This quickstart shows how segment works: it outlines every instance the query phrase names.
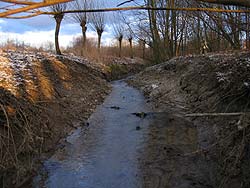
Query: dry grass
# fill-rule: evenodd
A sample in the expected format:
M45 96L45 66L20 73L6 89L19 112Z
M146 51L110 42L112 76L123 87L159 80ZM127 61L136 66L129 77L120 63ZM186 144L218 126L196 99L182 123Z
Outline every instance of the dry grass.
M63 137L75 126L74 123L85 120L93 110L97 104L101 102L109 89L107 83L96 74L96 71L83 60L80 62L45 53L27 52L28 51L20 52L10 51L7 53L3 52L0 56L0 73L2 76L0 78L0 185L4 184L10 187L21 185L34 173L38 164L36 158L42 153L50 151L55 145L61 137Z

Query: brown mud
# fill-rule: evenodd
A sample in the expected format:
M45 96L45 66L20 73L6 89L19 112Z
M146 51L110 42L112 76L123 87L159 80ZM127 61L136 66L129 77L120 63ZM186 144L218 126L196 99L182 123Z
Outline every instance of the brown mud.
M202 187L227 188L249 187L250 135L249 124L249 113L250 76L250 54L246 52L234 52L225 54L209 54L197 56L178 57L164 63L150 67L129 79L128 83L136 87L144 93L146 97L144 102L151 106L151 110L146 112L134 111L128 114L139 120L151 120L147 128L139 124L133 127L133 131L142 134L141 146L138 151L139 155L135 155L129 164L136 163L137 171L135 181L140 180L136 187L160 188L165 187L175 188ZM37 170L39 155L46 153L45 159L56 150L60 151L69 148L71 152L73 146L66 147L62 144L56 145L72 130L82 125L88 125L87 119L98 104L102 103L107 94L111 91L110 85L102 78L119 78L131 69L124 72L124 65L106 66L95 65L70 57L39 54L23 54L11 52L1 56L1 88L1 131L1 156L0 172L2 187L28 187L32 185L26 184ZM239 112L243 115L231 116L215 116L187 117L186 114L203 113L230 113ZM98 131L110 129L103 128L93 132L94 137L87 136L86 141L98 138ZM109 109L115 112L124 111L118 105L114 104ZM121 128L114 126L116 131L122 130L122 122L119 118L114 121L121 123ZM105 163L93 162L102 166L110 167ZM107 175L100 171L101 177ZM130 182L123 181L125 186ZM116 147L110 147L110 152ZM126 177L122 173L119 177ZM88 174L79 179L88 177ZM117 151L123 151L117 147ZM94 169L90 166L90 171Z
M41 161L45 159L53 153L57 147L60 147L59 142L73 130L78 127L86 125L86 121L93 112L97 105L101 104L111 89L110 85L105 79L110 77L109 66L105 65L92 63L85 59L72 56L58 56L46 53L22 51L7 51L0 54L0 130L0 187L29 187L30 180L36 173ZM129 72L122 72L121 75ZM133 64L137 67L137 62ZM128 67L127 71L131 70Z
M244 114L244 112L249 112L250 92L250 54L247 52L231 52L233 53L213 54L209 54L197 56L178 57L164 63L150 67L130 79L128 82L142 91L148 99L148 103L151 104L156 112L167 113L165 124L160 123L158 127L152 128L148 138L148 145L147 149L148 153L143 160L144 173L144 178L148 182L146 187L203 187L228 188L249 187L249 144L250 142L249 117L248 113ZM229 113L232 112L243 112L243 115L237 116L216 116L186 117L187 114L200 113Z

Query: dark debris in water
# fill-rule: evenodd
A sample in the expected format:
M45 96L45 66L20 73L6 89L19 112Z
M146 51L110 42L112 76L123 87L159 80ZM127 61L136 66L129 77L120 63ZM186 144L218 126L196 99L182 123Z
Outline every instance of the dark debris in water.
M141 128L142 127L138 126L137 125L136 130L141 130Z
M110 107L111 109L120 110L120 107L116 106L112 106Z
M144 112L138 112L140 113L137 112L135 113L131 113L134 115L140 118L145 118L148 114Z

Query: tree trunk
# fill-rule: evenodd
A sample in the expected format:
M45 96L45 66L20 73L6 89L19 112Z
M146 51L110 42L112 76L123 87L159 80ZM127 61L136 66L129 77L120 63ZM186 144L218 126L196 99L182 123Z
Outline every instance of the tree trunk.
M54 17L56 21L56 25L55 36L55 43L56 53L57 55L61 55L61 53L59 45L59 38L58 40L59 36L61 22L64 16L63 14L56 14Z
M122 43L122 38L119 38L119 57L121 57Z
M171 35L170 44L170 58L176 55L176 12L177 11L173 10L171 12L171 29L170 34L171 32L170 37ZM171 8L175 8L175 0L171 0L170 3L171 3L170 7L171 5Z
M177 19L178 16L176 11L174 9L173 12L173 18L172 16L173 22L173 26L174 42L173 40L174 46L174 54L172 55L177 56L177 47L178 43L177 38L178 38L177 33L178 17ZM175 8L175 0L172 0L172 8Z
M246 49L250 49L250 46L249 43L250 45L249 41L250 43L249 39L250 39L249 35L250 31L249 18L249 13L246 13L246 22L247 26L246 33Z
M82 48L81 55L84 55L84 53L86 49L86 32L87 30L86 23L87 22L83 21L82 22L80 25L82 29L82 38L83 36L82 44Z
M219 29L215 32L217 32L217 48L216 48L219 52L221 49L221 41L220 30ZM223 25L222 16L222 14L218 13L218 22L222 25ZM222 6L220 5L218 5L217 8L222 8Z
M188 29L189 28L185 27L185 33L184 37L183 48L182 52L183 54L182 53L183 56L187 54L188 54L188 50L189 50L187 46L188 36Z
M151 34L152 36L152 43L153 53L154 59L156 63L160 63L162 60L160 49L160 37L157 23L157 19L155 10L148 10L149 21ZM152 6L150 7L154 8L156 7L156 3L155 0L148 0L148 6Z
M169 58L171 57L171 53L170 46L171 44L170 37L169 33L170 35L170 28L171 28L169 23L170 19L169 20L170 16L170 11L166 11L164 15L165 17L165 24L164 39L164 44L165 52L164 50L165 55L165 59L166 57ZM171 8L171 2L169 0L165 0L166 8Z
M132 60L133 58L133 47L132 38L129 38L130 52L130 56Z
M182 22L182 28L180 28L181 35L180 36L179 42L176 49L176 56L180 56L178 55L182 54L183 48L183 43L185 35L184 36L186 25L186 19L183 19ZM182 15L183 17L185 16L183 15Z
M101 39L103 31L104 30L97 30L98 38L98 51L100 54L101 43Z
M142 53L142 58L145 59L145 45L146 43L144 39L142 42L142 49L143 55Z
M198 21L197 26L197 45L198 43L197 48L198 48L197 51L198 49L198 54L202 53L201 52L201 48L204 48L202 47L201 46L201 23L200 16L200 12L196 13L198 14L198 19L197 23Z
M102 34L98 34L98 51L100 51L101 45L101 38Z
M234 30L233 34L234 32L234 41L236 49L240 49L241 48L240 39L240 25L242 25L241 20L241 13L236 13L234 21L235 25ZM237 7L236 9L238 9Z

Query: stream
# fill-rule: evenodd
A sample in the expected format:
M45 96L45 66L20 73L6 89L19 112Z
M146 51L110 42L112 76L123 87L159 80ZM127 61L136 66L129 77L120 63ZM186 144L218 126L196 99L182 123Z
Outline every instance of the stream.
M185 118L182 114L174 112L170 109L163 112L151 112L152 110L147 103L142 93L136 89L127 85L124 81L117 81L112 83L113 89L102 105L100 105L88 120L89 125L78 128L71 135L67 137L65 146L55 152L55 154L43 164L43 168L38 176L33 179L33 188L163 188L167 187L176 188L204 188L213 187L211 184L213 177L211 174L213 165L208 165L206 158L196 152L200 147L200 134L205 131L192 124L193 122Z
M137 188L142 187L142 182L139 169L139 162L145 143L145 136L147 133L150 122L150 118L144 118L131 114L137 112L148 112L149 108L146 106L146 102L144 96L138 90L131 87L122 81L117 81L112 83L113 89L102 105L101 104L88 120L89 126L79 128L66 138L66 146L56 152L51 158L44 162L43 168L38 176L33 179L33 187L38 188L44 187L49 188Z

